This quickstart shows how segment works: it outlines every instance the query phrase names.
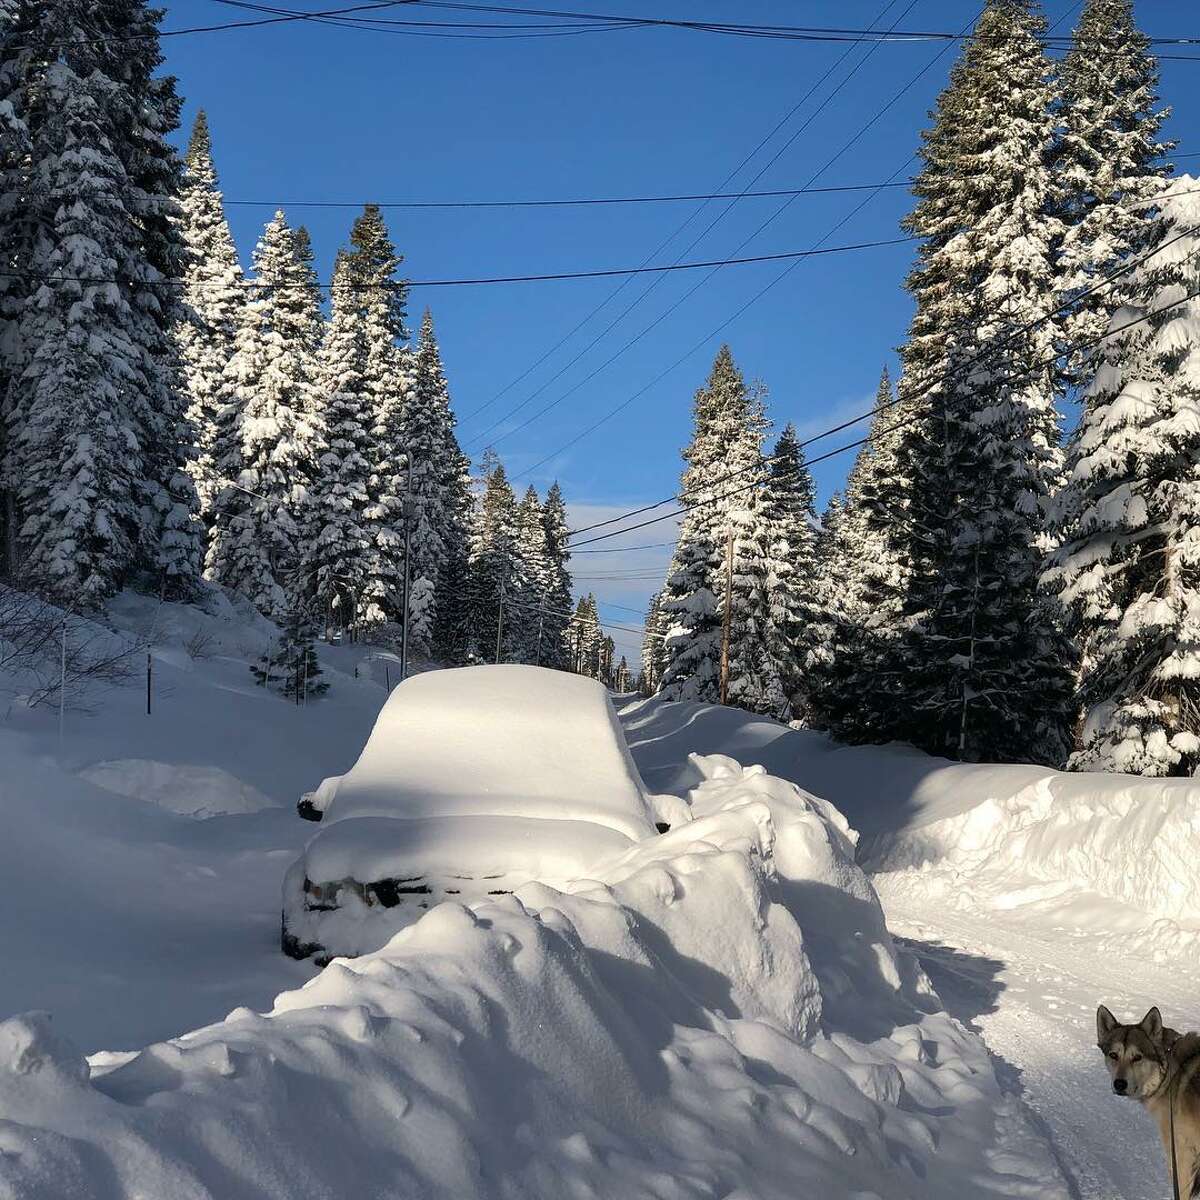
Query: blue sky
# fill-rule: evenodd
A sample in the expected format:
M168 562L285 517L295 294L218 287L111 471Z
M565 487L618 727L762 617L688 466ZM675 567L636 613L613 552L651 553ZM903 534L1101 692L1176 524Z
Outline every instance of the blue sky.
M724 190L740 190L782 149L754 189L873 183L910 174L919 133L956 53L932 42L871 47L733 38L688 31L643 29L535 39L470 40L415 37L302 23L164 39L167 67L179 78L187 127L199 106L208 112L226 199L283 204L293 222L310 226L324 279L356 209L309 209L301 201L477 200L711 192L816 84L812 96ZM692 398L723 339L747 376L767 385L772 418L812 433L869 407L881 369L903 338L911 307L901 285L912 250L898 246L805 260L720 332L715 332L788 265L727 266L706 281L691 271L663 278L607 333L608 325L655 281L646 277L629 283L565 345L473 419L468 416L515 380L619 287L616 279L413 291L412 312L432 307L467 450L493 443L521 485L559 479L578 511L637 505L669 495L677 483ZM896 237L910 198L897 188L880 193L835 230L868 192L799 197L752 239L782 200L671 204L573 209L393 211L386 214L410 278L421 279L540 273L664 262L774 253ZM789 5L778 0L606 0L588 11L849 27L960 30L978 9L958 0L893 0L856 0ZM1161 88L1181 151L1200 150L1200 62L1166 62ZM1140 0L1139 21L1153 35L1200 35L1194 0ZM165 29L254 17L208 0L168 3ZM578 574L631 574L660 568L665 551L577 559ZM245 262L272 207L230 205L231 224ZM607 578L580 585L638 609L654 587L652 580ZM839 486L851 454L816 468L822 498ZM430 20L489 19L481 15L408 7L394 15ZM818 179L813 176L928 64L928 68ZM569 449L559 449L605 413L642 391L623 411ZM632 545L668 540L666 524L617 540ZM1046 0L1050 21L1078 8L1067 0ZM523 429L501 436L552 401L560 402ZM613 607L608 616L636 626L637 617ZM621 348L659 318L659 323L625 351ZM527 400L513 420L488 427Z

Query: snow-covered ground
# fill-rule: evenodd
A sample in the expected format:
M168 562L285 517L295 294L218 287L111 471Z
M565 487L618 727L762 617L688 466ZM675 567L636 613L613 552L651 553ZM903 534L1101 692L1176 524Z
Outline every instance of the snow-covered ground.
M113 620L154 643L155 710L145 716L143 680L101 691L67 715L60 744L56 712L21 707L17 681L0 730L0 874L7 888L0 979L0 1198L239 1200L243 1197L693 1197L765 1200L811 1194L871 1200L929 1197L1143 1198L1165 1194L1160 1150L1137 1106L1110 1097L1092 1040L1095 1003L1136 1016L1155 1001L1182 1028L1200 1019L1189 953L1200 918L1187 861L1196 837L1192 786L1059 776L1039 769L958 767L898 749L850 749L731 710L627 700L620 704L635 790L674 796L672 827L597 860L591 878L530 884L472 905L443 903L375 952L317 971L278 952L280 885L285 867L320 828L295 817L294 798L355 764L386 695L362 647L321 647L333 686L327 697L300 709L251 686L247 662L270 640L270 627L214 598L205 612L122 597ZM609 715L555 695L571 708L571 742L618 738ZM514 721L510 779L539 771L539 740ZM448 743L446 769L463 791L472 746ZM424 728L421 764L437 761Z
M321 647L334 686L328 696L300 709L255 686L247 663L270 646L276 632L261 619L215 595L205 611L124 595L113 605L113 618L132 637L153 642L153 714L145 713L144 651L137 651L134 676L121 687L98 687L78 696L69 679L61 742L57 707L26 708L21 702L23 680L0 676L0 880L5 894L0 949L0 1015L45 1008L54 1014L56 1028L86 1051L134 1048L217 1019L239 1004L267 1008L278 991L305 982L313 970L279 954L280 878L314 828L295 816L295 798L315 780L351 765L387 695L381 684L353 675L362 647Z
M838 1197L1068 1196L1050 1148L1018 1101L1002 1091L982 1041L945 1013L913 957L893 944L873 889L854 861L853 835L836 809L785 781L721 755L676 763L674 829L641 837L582 880L536 883L476 905L442 904L375 953L335 962L317 975L277 952L281 868L314 829L289 811L295 795L352 766L384 695L378 684L339 670L328 698L297 710L247 684L252 646L223 645L212 659L180 653L190 634L159 629L155 715L146 718L137 682L97 699L90 714L68 712L61 749L54 714L13 708L4 730L4 818L24 835L3 863L16 897L0 1028L0 1196L121 1198L378 1197L793 1197L806 1189ZM536 775L540 746L514 737L513 758ZM324 648L330 666L350 667L360 650ZM212 620L236 643L238 619L225 612Z
M1200 967L1195 954L1200 917L1197 863L1200 852L1200 786L1191 781L1063 774L1039 768L955 765L901 747L871 748L838 747L821 736L729 710L632 702L623 710L635 757L653 787L678 776L683 754L724 750L827 797L864 833L859 854L879 892L891 930L918 956L950 1013L985 1037L1003 1087L1029 1104L1075 1195L1090 1200L1156 1200L1170 1191L1157 1133L1138 1106L1111 1096L1095 1044L1095 1008L1102 1001L1129 1020L1159 1003L1169 1023L1180 1029L1200 1029Z

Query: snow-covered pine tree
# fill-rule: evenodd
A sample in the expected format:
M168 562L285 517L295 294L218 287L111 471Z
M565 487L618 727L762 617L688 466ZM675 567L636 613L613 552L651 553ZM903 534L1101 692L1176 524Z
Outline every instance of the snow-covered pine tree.
M11 383L20 363L16 320L32 286L28 279L16 277L28 267L28 237L27 200L29 196L30 172L29 136L25 118L27 79L32 49L26 42L31 23L29 7L14 0L0 0L0 260L9 265L10 277L0 279L0 578L9 578L17 570L17 533L15 452L9 444L15 431L9 412Z
M518 549L517 503L503 465L497 461L488 472L472 539L469 588L471 608L472 651L476 657L491 662L497 659L497 639L499 635L499 662L520 661L521 617L513 602L519 601L521 590L521 567Z
M613 688L619 693L627 693L633 689L633 682L631 672L626 658L623 654L614 672Z
M720 347L706 385L695 396L693 438L683 455L686 463L680 494L688 510L682 520L676 552L659 605L670 621L662 689L668 699L719 700L724 596L730 590L729 701L757 711L779 711L785 703L776 665L769 651L766 586L768 525L759 486L768 474L761 451L766 422L760 391L748 389L727 345ZM726 477L737 477L736 487Z
M568 522L565 502L560 485L556 480L548 490L543 507L547 560L546 614L542 632L540 661L542 665L564 670L569 669L571 663L567 634L572 604L573 583L568 564L570 559Z
M432 651L442 593L453 586L448 566L454 541L465 551L465 534L456 507L456 474L461 473L461 452L455 437L446 384L430 312L426 311L412 362L411 385L401 411L400 442L412 455L413 473L411 484L412 512L410 579L414 597L424 597L420 621L413 620L410 636L417 651L428 654Z
M126 393L135 419L142 457L139 486L142 500L141 538L136 548L138 576L166 596L189 596L200 578L204 549L203 528L198 519L199 504L189 468L195 437L187 417L188 402L175 334L185 307L178 288L158 285L182 279L187 253L179 218L184 163L168 137L179 127L182 104L173 77L156 74L163 61L156 28L163 12L148 8L143 0L106 0L88 6L90 28L104 27L96 48L106 73L120 85L120 109L110 114L121 133L118 144L130 188L123 200L134 232L120 264L120 277L146 283L130 290L131 307L137 319L134 334L147 358L147 391Z
M661 681L662 665L665 638L662 626L661 593L657 592L652 595L647 608L641 651L641 666L640 687L645 695L652 695L657 692Z
M767 530L767 572L764 592L767 646L783 690L785 704L774 708L764 706L763 710L782 717L807 718L810 708L804 665L814 619L814 584L817 574L817 548L815 488L793 425L788 423L775 444L760 502Z
M905 226L924 239L908 285L918 303L904 357L901 395L919 399L918 419L902 431L898 478L904 482L884 529L907 576L904 602L907 625L897 653L871 684L874 698L882 702L885 733L960 759L1060 762L1069 718L1071 681L1068 649L1036 585L1045 538L1044 506L1059 469L1053 322L1036 323L1056 306L1052 261L1062 224L1047 212L1052 194L1049 65L1040 40L1045 25L1028 0L990 0L941 97L921 152L925 162L913 188L920 200Z
M226 373L246 300L242 270L225 214L212 154L211 135L204 110L196 116L185 160L186 170L180 198L181 226L187 252L183 292L186 309L176 331L188 400L188 416L197 445L189 467L200 503L201 515L207 524L217 486L214 456L217 414L225 403Z
M605 638L599 618L598 604L594 595L590 593L579 599L568 633L573 669L575 673L598 679L602 678L604 662Z
M96 606L125 583L133 568L142 531L141 457L133 417L125 403L125 393L151 390L143 348L129 332L137 323L124 288L77 282L79 278L113 279L119 275L130 233L121 198L129 189L125 169L116 152L109 114L118 106L118 86L87 59L72 67L64 54L47 49L37 109L29 110L32 172L28 219L39 235L28 265L39 278L38 286L17 317L14 337L25 353L19 374L12 380L10 474L17 486L19 572L52 598L86 608ZM37 30L49 43L70 38L75 30L66 4Z
M519 661L539 665L545 646L545 635L550 579L550 566L543 507L536 489L530 484L517 509L517 550L520 563L518 602L520 606L515 615L514 638L518 646Z
M316 382L320 406L316 473L309 488L303 523L303 550L298 581L311 609L331 626L336 621L356 631L363 617L363 597L373 569L372 526L366 515L370 500L373 413L364 380L367 352L357 293L343 252L338 254L331 283L331 316L317 361Z
M883 532L899 515L874 503L882 498L894 498L900 431L893 427L902 419L893 400L889 372L883 368L868 436L847 476L845 496L834 496L823 518L818 546L812 633L806 648L806 669L811 707L808 718L813 724L849 741L866 741L886 735L887 723L877 702L880 673L892 647L904 628L901 602L904 578L889 539ZM888 697L882 696L884 712Z
M346 257L346 270L357 300L365 354L362 371L364 398L372 417L370 503L365 513L369 522L372 559L364 601L371 620L399 620L403 612L403 514L409 462L404 413L411 388L410 361L400 344L409 337L405 324L407 286L395 276L402 260L395 250L378 205L368 204L355 222L351 234L351 248Z
M722 643L722 614L711 585L724 565L723 548L713 544L708 526L698 522L685 538L681 535L660 602L660 617L663 621L664 663L659 691L667 700L686 700L717 703L720 695L720 662Z
M469 638L469 548L472 520L472 503L469 458L462 452L456 434L456 423L431 314L425 313L413 366L414 387L430 397L432 461L436 466L436 478L430 486L436 488L441 558L437 574L433 637L434 650L449 662L464 662Z
M1162 158L1168 147L1158 139L1167 111L1159 108L1157 93L1158 71L1148 38L1135 26L1132 0L1087 0L1059 75L1059 117L1061 129L1055 165L1059 195L1058 206L1065 229L1058 265L1060 302L1072 300L1110 274L1148 243L1154 212L1152 204L1170 170ZM1060 320L1069 369L1078 382L1093 351L1071 349L1095 341L1119 305L1117 289L1103 288L1084 298Z
M328 691L329 683L320 678L323 673L316 650L311 625L307 617L297 610L291 610L286 616L279 639L273 647L268 648L250 668L258 685L275 691L298 705L306 703L308 698L322 695Z
M1043 581L1061 601L1082 649L1080 689L1084 718L1070 768L1150 775L1192 775L1200 764L1200 425L1200 270L1200 196L1200 180L1183 177L1173 180L1154 225L1153 258L1137 269L1123 288L1124 305L1111 321L1085 401L1082 421L1068 447L1066 483L1054 502L1060 543L1052 555Z
M316 364L309 351L307 339L311 316L303 287L305 266L297 252L293 231L280 210L267 225L254 254L255 278L243 311L222 390L226 402L219 412L213 454L217 476L223 481L212 496L210 541L206 567L210 578L246 596L260 611L282 620L297 605L301 531L308 486L314 481L317 439L312 424Z
M315 265L315 257L308 229L301 224L293 230L293 243L298 266L299 289L304 299L299 307L307 315L302 330L305 348L314 358L320 348L324 332L324 317L322 305L322 291Z
M57 596L90 605L125 583L144 583L178 595L191 589L198 567L200 530L193 517L195 498L182 466L187 435L170 332L177 314L172 290L159 285L180 275L181 247L174 219L180 164L165 136L178 121L173 79L158 77L157 15L137 0L24 7L18 27L20 52L5 62L5 90L28 135L24 185L4 232L6 265L25 276L6 296L6 351L12 373L6 399L6 475L16 491L8 537L16 530L18 572L36 577ZM103 297L75 282L88 266L100 278L129 281L119 297L108 283ZM89 577L81 590L71 585L79 573ZM80 387L90 389L83 403L74 403ZM81 26L94 32L89 40L77 37Z

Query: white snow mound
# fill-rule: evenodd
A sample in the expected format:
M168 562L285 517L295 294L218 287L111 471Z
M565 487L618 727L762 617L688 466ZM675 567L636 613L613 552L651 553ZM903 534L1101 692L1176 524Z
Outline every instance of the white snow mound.
M171 812L200 818L253 812L275 806L274 802L257 789L217 766L176 764L144 759L120 759L101 762L82 769L77 773L87 781L117 794L154 804Z
M723 757L693 758L687 803L695 819L660 837L648 837L607 865L600 878L556 889L540 883L475 907L443 903L371 955L334 962L304 987L281 995L265 1016L240 1008L220 1023L145 1049L132 1058L93 1056L93 1077L41 1016L0 1022L0 1193L41 1200L69 1195L110 1200L229 1200L233 1197L341 1200L348 1194L428 1200L610 1198L794 1200L797 1195L924 1200L1068 1195L1044 1142L1032 1132L1017 1101L1001 1092L981 1041L944 1014L914 962L894 948L870 884L853 862L853 838L839 814L793 785Z

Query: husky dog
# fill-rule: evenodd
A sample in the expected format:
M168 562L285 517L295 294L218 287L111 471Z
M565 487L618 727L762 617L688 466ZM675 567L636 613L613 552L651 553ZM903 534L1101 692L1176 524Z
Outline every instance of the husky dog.
M1097 1011L1097 1044L1105 1056L1114 1094L1138 1100L1156 1121L1171 1170L1172 1142L1179 1197L1200 1197L1200 1034L1183 1035L1164 1026L1158 1007L1152 1007L1138 1024L1121 1024L1103 1004Z

